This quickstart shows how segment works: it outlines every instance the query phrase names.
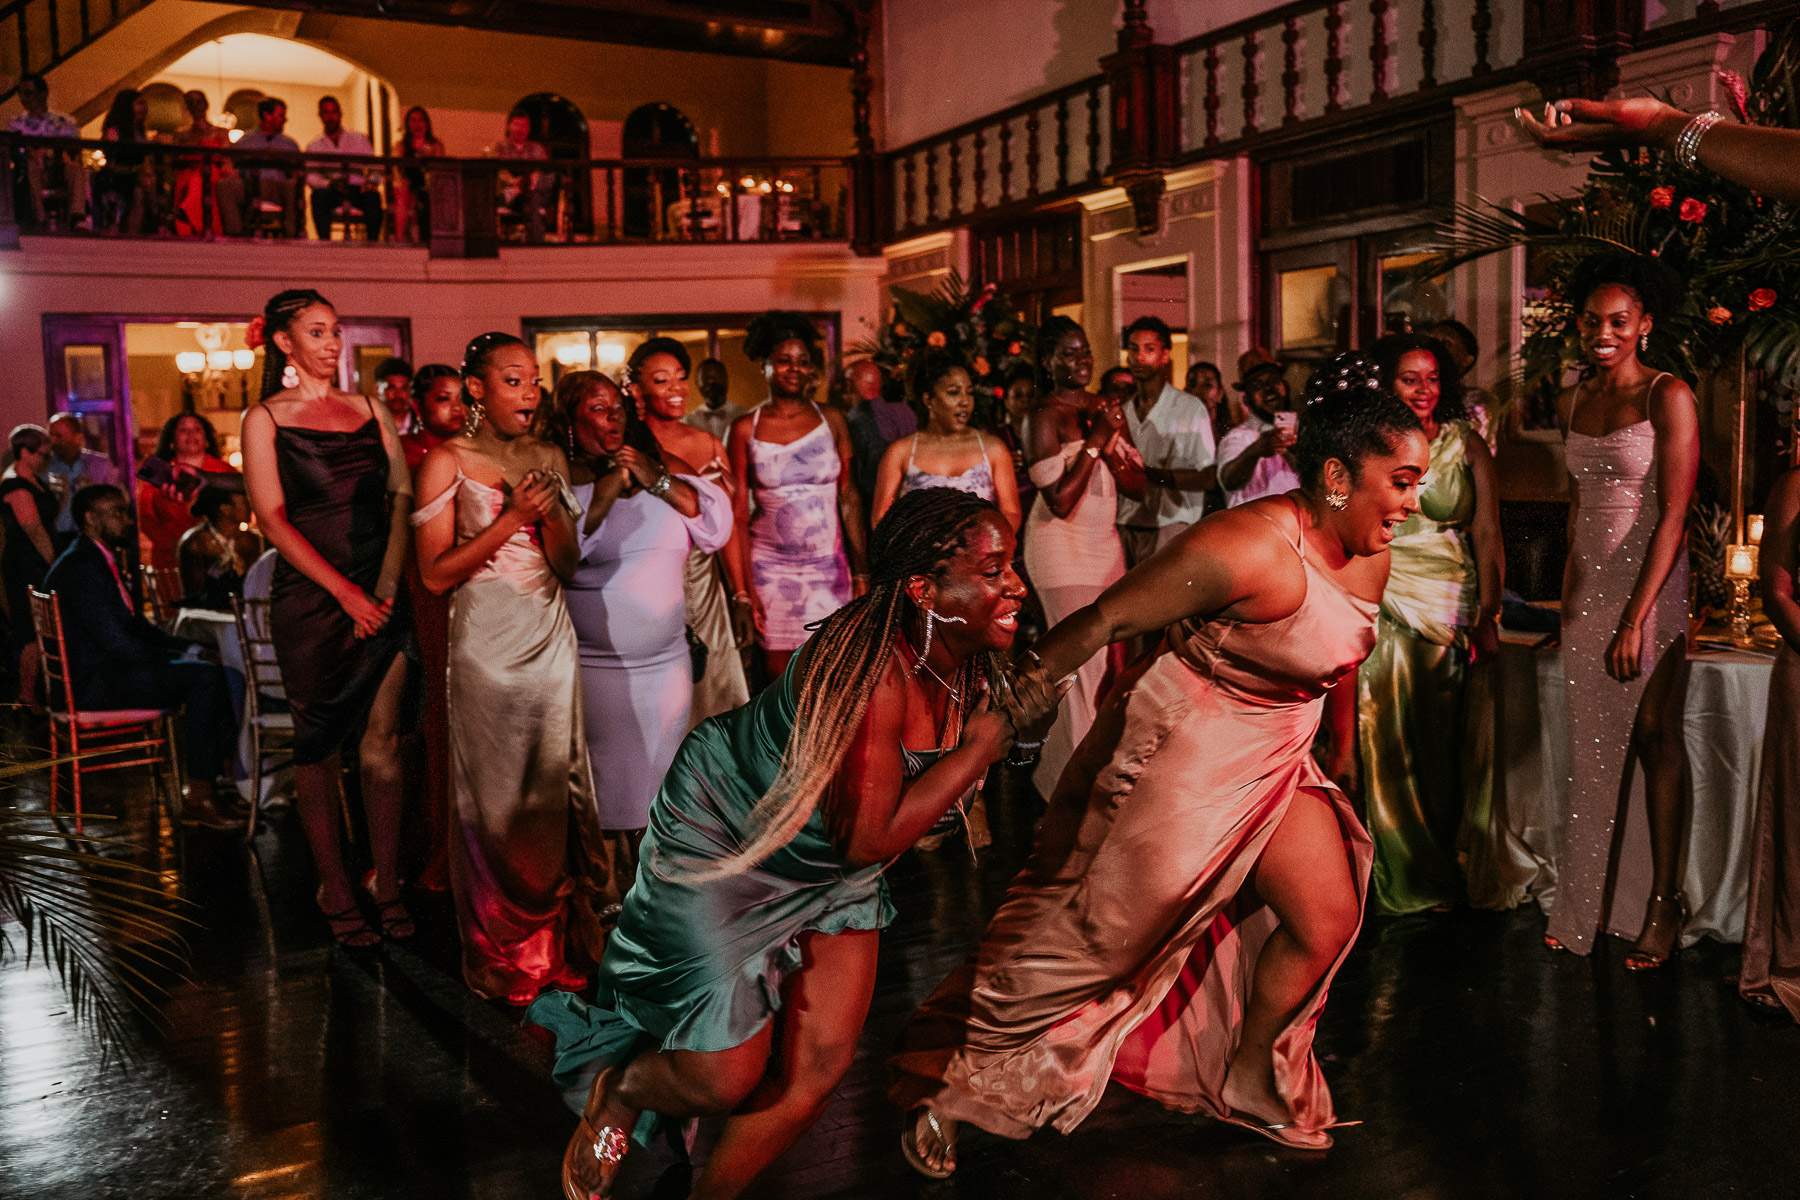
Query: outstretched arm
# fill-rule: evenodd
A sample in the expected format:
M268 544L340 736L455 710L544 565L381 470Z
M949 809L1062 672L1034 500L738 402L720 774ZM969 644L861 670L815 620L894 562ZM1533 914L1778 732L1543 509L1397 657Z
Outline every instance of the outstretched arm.
M1547 106L1543 120L1520 108L1517 118L1529 135L1547 149L1575 152L1621 146L1647 146L1670 152L1693 116L1654 99L1641 98L1616 101L1563 100ZM1699 164L1726 178L1775 199L1800 202L1800 131L1720 122L1704 133L1697 154Z

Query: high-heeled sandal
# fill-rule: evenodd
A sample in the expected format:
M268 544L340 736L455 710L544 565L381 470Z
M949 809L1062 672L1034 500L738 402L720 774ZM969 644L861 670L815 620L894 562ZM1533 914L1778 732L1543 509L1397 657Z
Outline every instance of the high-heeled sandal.
M338 913L331 913L325 907L322 887L315 897L316 905L327 922L334 940L346 949L357 950L368 949L378 945L381 939L354 901L351 906Z
M950 1177L956 1169L954 1127L947 1133L929 1105L921 1104L914 1107L908 1115L900 1136L901 1149L908 1164L921 1174L933 1179L945 1179ZM918 1144L919 1126L922 1119L943 1148L943 1166L933 1166L925 1157Z
M362 886L377 907L381 936L385 939L398 942L410 939L416 932L416 926L402 899L398 897L389 901L383 901L377 896L378 876L376 870L372 869L364 875ZM390 917L390 910L399 909L398 915Z
M1223 1122L1248 1130L1288 1148L1303 1150L1320 1151L1329 1150L1333 1144L1333 1138L1325 1131L1308 1132L1300 1130L1288 1122L1268 1122L1252 1114L1233 1109L1218 1118Z
M1627 955L1624 962L1626 969L1632 971L1644 971L1658 969L1665 965L1678 947L1682 930L1688 921L1688 909L1684 894L1678 890L1672 896L1652 895L1647 905L1659 917L1669 904L1676 905L1678 919L1668 949L1659 954L1639 949L1635 946ZM1653 920L1647 919L1645 927L1638 937L1640 942L1653 925Z
M583 1113L565 1151L561 1173L562 1192L565 1200L608 1200L618 1169L630 1147L630 1130L609 1125L596 1129L588 1111L605 1088L605 1081L614 1069L609 1067L596 1077ZM600 1163L602 1175L597 1188L589 1189L579 1184L575 1173L590 1160Z

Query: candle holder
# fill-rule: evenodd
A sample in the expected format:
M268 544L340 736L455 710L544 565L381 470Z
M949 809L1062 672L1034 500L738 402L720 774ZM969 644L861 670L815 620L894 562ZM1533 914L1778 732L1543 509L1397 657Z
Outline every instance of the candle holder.
M1750 633L1749 604L1750 581L1758 575L1759 546L1749 544L1734 544L1726 547L1725 577L1732 581L1733 595L1730 612L1731 635L1733 643L1741 647L1749 647L1754 643Z

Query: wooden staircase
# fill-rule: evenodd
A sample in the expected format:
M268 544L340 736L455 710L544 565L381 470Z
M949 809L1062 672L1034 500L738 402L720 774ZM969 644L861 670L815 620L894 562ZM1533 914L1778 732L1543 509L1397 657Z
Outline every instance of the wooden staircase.
M44 73L81 51L125 17L145 6L151 0L0 0L0 103L13 97L21 76Z

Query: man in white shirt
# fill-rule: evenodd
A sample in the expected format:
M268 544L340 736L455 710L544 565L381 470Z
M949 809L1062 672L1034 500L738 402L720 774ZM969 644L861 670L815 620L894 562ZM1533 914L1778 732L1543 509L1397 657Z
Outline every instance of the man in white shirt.
M382 228L382 199L378 190L369 186L363 169L340 163L312 163L306 178L310 193L310 203L316 235L321 240L330 240L335 211L346 204L360 212L368 241L376 241ZM318 113L324 132L307 145L306 151L340 155L375 155L369 137L343 126L341 105L335 97L327 95L318 102ZM349 223L346 219L346 234L348 238Z
M728 401L729 376L724 364L719 359L707 358L697 364L694 376L696 389L703 398L703 404L685 417L685 422L714 436L722 443L727 440L731 424L744 411Z
M1128 567L1136 566L1203 516L1206 491L1214 485L1215 457L1210 413L1201 400L1175 387L1170 380L1172 337L1166 322L1149 314L1135 320L1125 331L1128 363L1139 390L1135 401L1123 407L1129 433L1144 462L1146 494L1141 502L1119 494L1117 521Z
M57 215L45 205L46 190L52 181L60 179L64 189L64 200L70 222L78 228L92 229L87 215L88 187L79 150L63 151L39 146L28 149L23 153L33 218L40 227ZM49 109L47 84L41 75L26 75L18 81L15 92L24 110L8 121L7 131L27 136L41 138L78 139L80 135L76 122L67 115Z
M1223 436L1218 445L1219 481L1229 508L1266 496L1286 493L1302 486L1290 454L1295 441L1294 425L1276 415L1293 411L1283 365L1266 348L1256 347L1239 357L1239 382L1233 386L1245 395L1246 419Z

